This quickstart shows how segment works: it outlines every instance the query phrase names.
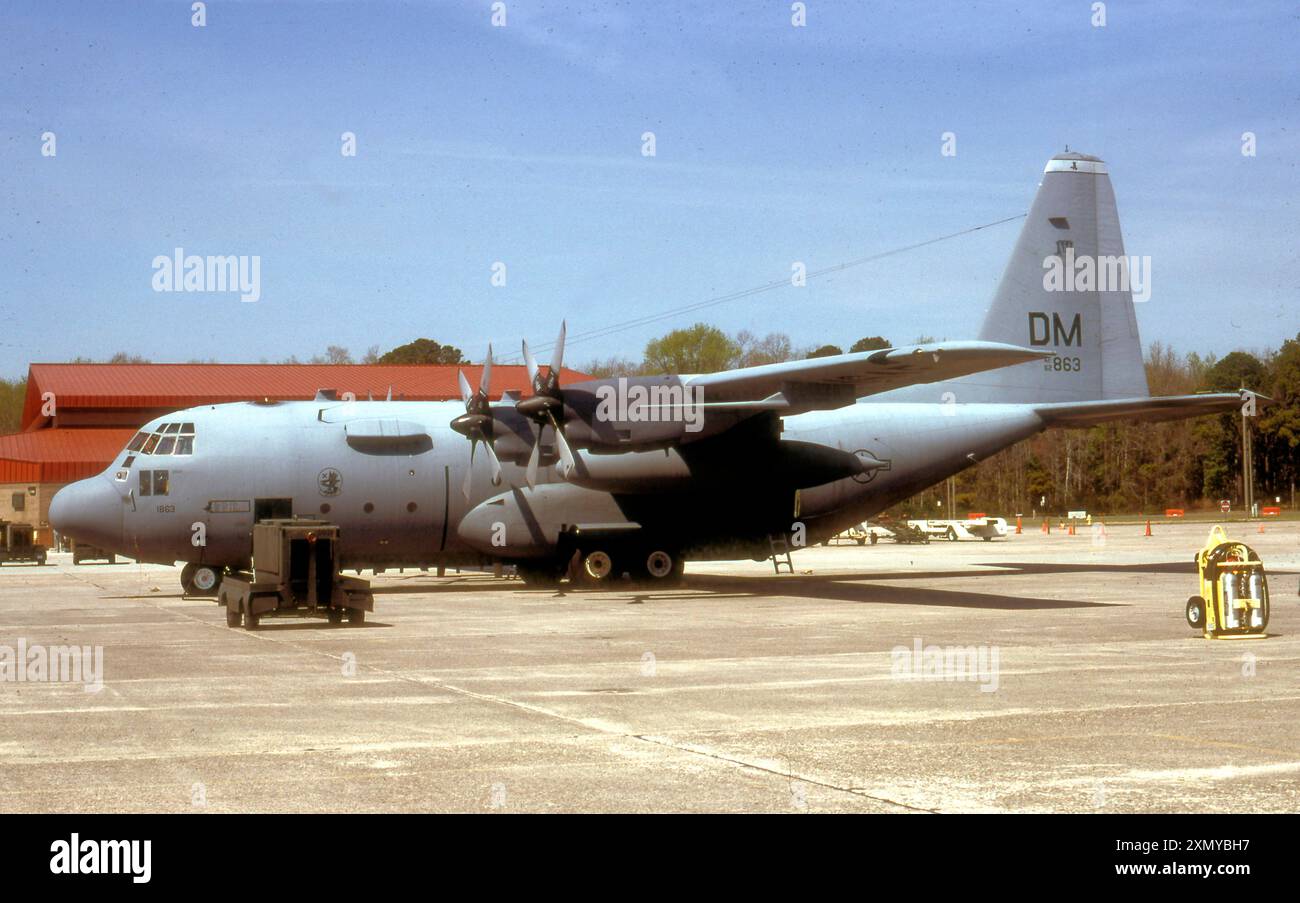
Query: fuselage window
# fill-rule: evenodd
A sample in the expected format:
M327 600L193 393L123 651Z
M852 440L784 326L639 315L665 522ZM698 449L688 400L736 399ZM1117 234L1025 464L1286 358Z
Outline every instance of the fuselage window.
M149 436L147 432L141 432L137 433L128 446L127 450L131 452L137 452L143 447Z
M157 455L167 455L171 454L175 446L176 440L175 436L168 435L163 437L160 441L154 453Z
M157 434L151 434L142 449L143 454L153 454L154 450L157 446L160 438Z
M193 450L194 436L181 435L176 440L176 444L174 454L179 455L193 455Z
M165 470L157 470L153 472L153 494L157 496L164 496L168 494L169 482L169 471Z
M143 470L139 472L139 492L142 497L152 495L152 472L147 470Z

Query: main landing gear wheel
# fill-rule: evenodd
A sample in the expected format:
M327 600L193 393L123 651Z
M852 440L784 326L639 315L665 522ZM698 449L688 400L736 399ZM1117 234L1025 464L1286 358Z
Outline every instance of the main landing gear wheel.
M585 554L582 560L582 574L587 583L598 585L609 582L614 575L614 563L610 554L602 550L596 550Z
M663 550L653 550L647 553L640 566L638 576L642 577L642 582L657 586L666 586L676 584L680 579L684 570L684 560L670 552Z

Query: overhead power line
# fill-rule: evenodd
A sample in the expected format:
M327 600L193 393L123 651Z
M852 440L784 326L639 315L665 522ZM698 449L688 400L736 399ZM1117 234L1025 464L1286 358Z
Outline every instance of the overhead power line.
M611 335L729 302L786 287L792 287L791 279L787 277L760 285L655 313L623 321L583 332L569 333L566 339L566 348L575 343ZM812 279L860 266L1024 218L1028 214L1022 213L933 238L847 261L806 273L806 279ZM535 355L554 347L554 340L533 347ZM502 362L519 362L523 357L517 354Z

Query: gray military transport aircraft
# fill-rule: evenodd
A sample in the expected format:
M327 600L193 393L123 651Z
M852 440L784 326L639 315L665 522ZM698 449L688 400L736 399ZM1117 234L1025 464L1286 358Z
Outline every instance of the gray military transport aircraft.
M490 401L491 348L477 390L460 374L463 402L354 401L322 389L313 401L231 403L187 409L147 423L103 474L64 487L51 502L49 520L58 532L142 561L186 564L181 581L188 592L211 596L226 569L249 566L252 524L263 517L307 516L338 523L345 568L514 564L527 583L556 583L567 570L595 586L628 574L653 585L673 582L687 559L768 558L776 547L822 540L1048 427L1082 427L1113 420L1164 420L1234 410L1244 402L1239 393L1149 397L1134 309L1114 197L1106 166L1098 157L1067 152L1051 158L977 340L942 342L692 375L603 379L560 385L564 326L548 369L540 368L524 342L533 394ZM1044 277L1065 260L1082 278L1053 285Z

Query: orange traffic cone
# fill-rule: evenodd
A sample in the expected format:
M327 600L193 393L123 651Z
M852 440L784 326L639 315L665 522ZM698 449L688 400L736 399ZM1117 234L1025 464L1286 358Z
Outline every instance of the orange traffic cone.
M1258 533L1262 534L1266 532L1264 523L1261 521L1258 528Z
M1041 532L1045 534L1050 534L1050 527L1049 520L1045 518L1042 525Z
M1018 514L1015 532L1018 535L1022 534L1022 529L1021 516Z
M1068 531L1068 535L1074 536L1076 533L1075 523L1072 519L1069 523Z
M1151 521L1147 519L1145 531L1144 535L1147 537L1152 537Z

